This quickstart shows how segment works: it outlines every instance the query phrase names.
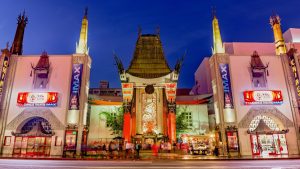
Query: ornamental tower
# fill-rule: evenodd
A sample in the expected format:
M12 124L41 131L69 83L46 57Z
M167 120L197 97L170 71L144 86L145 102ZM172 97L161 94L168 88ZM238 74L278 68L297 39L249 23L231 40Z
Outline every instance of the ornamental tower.
M23 40L24 36L25 28L27 24L28 20L27 16L25 16L25 10L22 15L20 14L17 19L17 24L18 24L14 39L13 43L10 50L11 54L20 55L22 55L23 49Z
M225 51L222 40L219 26L218 19L217 19L215 10L213 9L212 13L213 17L212 23L213 31L213 54L221 53L225 53Z
M139 33L133 57L130 64L129 68L125 70L119 58L115 55L115 59L117 64L122 85L124 112L124 117L123 136L125 140L130 142L139 141L146 143L152 144L159 138L168 138L169 141L176 141L176 118L175 113L176 107L175 103L177 83L180 70L183 61L181 58L175 66L174 70L171 70L165 58L158 30L156 34L141 34L140 30Z
M270 17L270 23L272 27L274 35L274 41L276 49L276 55L279 55L284 54L288 51L286 51L286 47L283 36L281 28L281 22L280 22L281 20L279 16L278 15L274 15Z
M79 54L87 54L88 56L89 52L89 49L87 45L88 35L87 37L88 33L88 21L87 17L88 13L88 8L86 8L85 11L84 18L83 16L81 29L79 41L80 42L76 43L76 53Z

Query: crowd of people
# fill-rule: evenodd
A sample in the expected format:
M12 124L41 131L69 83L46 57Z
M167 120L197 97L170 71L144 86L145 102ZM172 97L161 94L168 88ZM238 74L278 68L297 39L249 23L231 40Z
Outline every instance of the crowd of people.
M171 152L175 153L175 152L183 154L189 154L192 150L193 148L192 143L184 143L170 142L166 141L166 142L162 141L151 144L142 143L141 141L137 141L133 143L129 142L116 141L112 141L103 143L98 143L97 145L90 149L90 150L96 154L94 154L106 159L118 159L122 158L129 159L127 158L134 159L140 159L140 151L143 150L151 150L152 154L152 156L157 157L159 153L171 153ZM218 155L218 150L216 146L212 151L213 155Z

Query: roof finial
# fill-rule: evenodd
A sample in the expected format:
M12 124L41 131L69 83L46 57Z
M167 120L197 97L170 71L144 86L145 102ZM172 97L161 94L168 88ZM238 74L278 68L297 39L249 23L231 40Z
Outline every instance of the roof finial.
M216 16L216 7L214 6L211 7L211 12L212 18L215 18Z
M141 36L142 33L142 29L140 25L138 27L138 36Z
M85 10L84 14L84 18L87 18L88 12L88 7L86 7Z
M156 28L156 35L160 35L160 27L158 25Z
M9 42L7 42L6 44L6 48L7 50L9 46Z

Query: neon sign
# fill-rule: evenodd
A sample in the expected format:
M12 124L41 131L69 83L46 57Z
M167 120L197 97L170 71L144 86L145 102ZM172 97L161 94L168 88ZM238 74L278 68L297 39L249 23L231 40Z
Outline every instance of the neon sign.
M281 104L283 103L283 99L281 91L275 90L267 90L265 91L244 91L243 93L244 97L244 101L246 105L253 105L270 104Z
M19 106L30 107L55 107L57 106L58 98L58 93L56 92L35 93L25 92L20 92L22 93L18 93L17 101L17 105Z

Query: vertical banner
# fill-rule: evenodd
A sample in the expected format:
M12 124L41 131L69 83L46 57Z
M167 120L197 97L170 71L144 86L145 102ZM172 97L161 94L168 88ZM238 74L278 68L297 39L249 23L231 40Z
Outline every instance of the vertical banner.
M122 83L122 90L123 98L123 102L131 102L133 95L133 83Z
M299 100L300 98L300 83L299 78L298 71L295 60L294 53L288 53L289 61L290 63L289 64L291 69L292 75L294 79L294 83L295 87L297 100Z
M72 71L72 78L71 82L70 97L69 106L69 110L79 110L79 101L81 85L83 64L73 64Z
M3 59L3 63L1 71L0 80L0 102L2 101L2 97L4 85L5 80L8 69L9 63L9 57L5 55Z
M220 63L219 66L223 86L224 96L224 109L232 109L234 108L233 104L233 100L231 87L230 74L229 69L229 65L227 64Z
M177 83L165 83L166 96L168 101L169 102L171 103L175 101L176 95Z

